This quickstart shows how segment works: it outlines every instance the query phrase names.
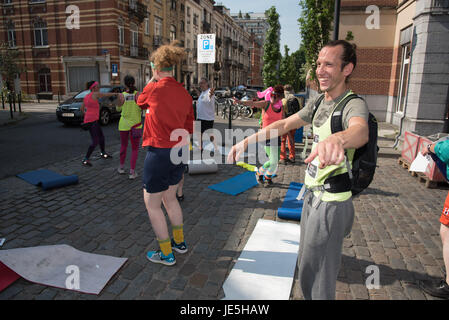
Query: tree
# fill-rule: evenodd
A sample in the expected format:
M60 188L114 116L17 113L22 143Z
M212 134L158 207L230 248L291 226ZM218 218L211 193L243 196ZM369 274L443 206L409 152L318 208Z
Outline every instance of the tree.
M305 50L303 45L299 49L291 54L291 58L293 63L296 75L293 82L292 81L292 85L296 93L297 92L304 91L306 86L306 75L307 71L305 71L306 65ZM298 77L298 70L300 71Z
M300 0L300 5L302 9L301 17L298 20L300 27L300 33L302 37L302 45L305 51L306 64L305 69L306 74L310 72L310 79L314 81L318 84L315 73L316 69L316 62L319 52L324 45L328 43L330 39L330 33L332 29L333 16L334 12L334 0Z
M14 79L23 72L25 71L25 68L16 62L19 61L21 54L18 50L14 49L10 49L7 43L2 43L0 46L0 73L2 77L3 81L2 87L7 87L8 90L14 91Z
M264 62L262 75L265 87L274 86L279 83L279 79L278 70L281 58L280 49L280 41L279 37L280 31L279 15L276 11L275 7L273 6L264 13L270 26L267 31L267 33L264 44L264 53L263 58Z
M297 71L296 71L294 62L293 58L289 53L289 49L287 45L285 45L284 48L284 55L281 60L280 67L280 83L284 85L287 84L293 85L296 80L297 76Z

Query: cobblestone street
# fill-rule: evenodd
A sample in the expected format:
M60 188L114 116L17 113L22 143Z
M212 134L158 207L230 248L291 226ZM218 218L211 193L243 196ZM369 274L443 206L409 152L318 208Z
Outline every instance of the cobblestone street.
M85 252L129 258L124 266L117 272L98 296L44 286L21 279L0 293L1 299L223 299L222 285L240 255L259 218L297 223L279 219L276 213L282 202L291 181L303 182L305 165L300 162L280 166L272 188L255 187L237 196L230 196L208 189L209 186L241 173L244 169L234 165L220 165L217 174L186 176L184 193L186 200L182 203L186 240L189 246L189 253L176 255L177 265L170 267L152 264L145 257L146 252L157 248L157 243L146 212L141 191L141 171L145 154L144 150L140 150L137 169L140 177L132 182L127 175L117 175L119 145L111 145L109 149L115 157L111 160L93 159L93 167L87 168L81 166L79 157L56 163L45 168L66 175L76 174L79 178L79 184L48 191L44 191L15 177L0 180L0 236L7 239L1 250L42 245L66 244ZM448 188L445 184L435 189L427 188L398 164L396 154L381 155L374 180L370 187L354 200L356 216L351 234L344 242L342 266L337 285L337 299L432 299L417 288L417 279L436 279L442 276L443 264L438 220ZM368 290L365 281L370 274L366 268L371 265L378 266L380 273L380 288ZM290 299L302 299L301 291L295 280ZM303 145L297 144L297 150L302 150Z

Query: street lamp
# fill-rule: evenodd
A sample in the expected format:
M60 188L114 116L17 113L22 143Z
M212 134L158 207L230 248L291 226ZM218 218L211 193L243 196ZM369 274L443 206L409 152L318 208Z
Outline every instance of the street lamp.
M340 0L335 0L334 9L334 27L333 40L338 40L339 34L339 27L340 9Z

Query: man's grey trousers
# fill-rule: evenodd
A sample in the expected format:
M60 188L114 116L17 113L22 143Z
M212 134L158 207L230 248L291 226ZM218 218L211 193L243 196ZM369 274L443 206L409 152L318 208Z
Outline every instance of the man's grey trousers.
M352 198L342 202L329 202L319 201L316 207L313 206L316 199L312 192L307 192L304 199L304 203L301 218L301 230L298 260L298 275L303 294L306 300L335 300L336 282L340 267L343 241L344 237L350 233L353 224L354 216L354 210Z

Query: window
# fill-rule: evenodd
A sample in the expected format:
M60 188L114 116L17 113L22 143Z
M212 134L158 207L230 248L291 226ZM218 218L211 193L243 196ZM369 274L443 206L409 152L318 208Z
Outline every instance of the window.
M150 31L150 27L149 18L150 17L145 18L144 29L144 31L145 35L149 35Z
M405 100L407 93L408 80L410 63L410 51L411 47L409 42L401 47L401 71L397 104L396 108L396 112L402 113L404 110Z
M172 10L176 10L176 0L171 0L171 8Z
M38 74L39 82L39 92L52 92L51 81L51 76L50 69L46 68L42 68L44 69L39 70Z
M139 52L139 29L136 24L132 23L131 23L130 27L131 31L131 56L133 57L137 57Z
M170 25L170 40L172 41L176 40L176 27L174 25Z
M181 20L180 24L180 28L181 32L185 32L185 24L183 20Z
M124 44L124 28L123 21L121 20L119 20L118 29L118 33L119 45L123 46Z
M162 19L156 16L154 18L154 35L157 36L162 36Z
M396 112L402 113L404 110L405 102L407 93L408 79L410 65L411 43L413 29L412 25L400 31L400 39L399 44L401 47L401 53L400 78L398 92L397 97Z
M10 48L15 48L17 44L16 41L16 36L15 27L14 23L11 22L8 26L7 33L8 40L8 44Z
M5 5L8 4L12 4L12 0L4 0L3 2Z
M34 34L35 46L37 47L48 46L48 36L47 25L44 21L39 21L34 24Z

